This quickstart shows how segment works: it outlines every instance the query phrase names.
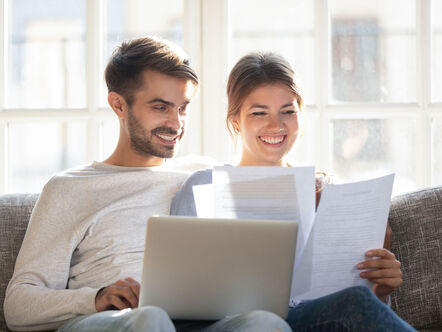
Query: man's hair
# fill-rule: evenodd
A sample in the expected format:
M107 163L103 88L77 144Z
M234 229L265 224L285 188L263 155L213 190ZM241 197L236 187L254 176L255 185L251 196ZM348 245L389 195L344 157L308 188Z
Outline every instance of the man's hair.
M188 57L179 47L165 40L160 39L156 37L143 37L122 43L113 53L105 69L105 78L108 89L108 92L116 92L124 97L129 106L133 103L134 93L140 88L143 83L142 76L143 71L147 70L151 70L177 78L183 78L189 80L196 86L198 85L198 78L195 72L190 66Z
M297 77L290 63L281 56L273 53L252 52L241 58L232 69L229 76L227 86L228 108L226 120L228 130L232 136L236 132L231 123L232 119L239 114L242 104L249 94L257 88L269 84L274 84L279 83L285 85L295 95L299 108L302 109L303 103L303 97Z

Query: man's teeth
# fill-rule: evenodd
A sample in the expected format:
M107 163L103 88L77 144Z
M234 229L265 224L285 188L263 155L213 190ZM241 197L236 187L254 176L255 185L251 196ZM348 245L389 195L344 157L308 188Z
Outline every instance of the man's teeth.
M276 144L280 143L284 140L284 136L273 137L265 136L267 137L262 136L258 137L263 141L270 144Z
M170 136L158 134L156 135L162 139L169 141L171 141L175 140L176 136Z

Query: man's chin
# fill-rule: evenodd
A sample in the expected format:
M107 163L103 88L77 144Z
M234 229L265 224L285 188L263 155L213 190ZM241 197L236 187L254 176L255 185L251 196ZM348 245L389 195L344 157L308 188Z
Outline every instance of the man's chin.
M163 147L157 151L156 150L155 156L162 158L170 158L174 157L177 151L176 146L167 146Z

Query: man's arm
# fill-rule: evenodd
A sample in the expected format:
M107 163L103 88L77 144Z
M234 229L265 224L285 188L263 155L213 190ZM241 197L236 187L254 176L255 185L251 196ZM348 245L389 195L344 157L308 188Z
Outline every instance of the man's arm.
M10 329L17 330L32 330L55 329L67 320L79 314L88 314L96 312L95 303L95 297L98 289L84 287L76 290L66 289L69 276L70 265L72 254L78 243L75 221L75 203L69 199L69 194L64 191L63 184L56 179L52 179L45 187L33 211L23 243L17 259L13 276L7 288L4 306L5 318Z

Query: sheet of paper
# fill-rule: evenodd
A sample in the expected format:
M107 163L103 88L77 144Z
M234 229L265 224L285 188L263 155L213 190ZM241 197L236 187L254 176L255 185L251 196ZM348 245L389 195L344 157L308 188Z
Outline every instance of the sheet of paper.
M386 229L392 190L394 174L366 181L337 185L327 185L323 191L311 234L299 267L293 277L291 295L295 300L314 299L332 293L351 286L362 285L370 286L370 283L359 276L360 270L356 269L356 264L366 259L365 252L370 249L382 248Z
M197 216L201 218L214 218L214 197L213 188L212 184L207 184L203 185L192 186L196 208Z
M295 179L295 189L296 193L298 210L297 215L300 217L296 219L299 223L295 262L295 269L296 269L310 233L313 223L315 215L315 178L313 166L295 167L286 167L244 166L240 167L224 166L216 166L213 171L212 180L214 185L269 178L287 175L294 175ZM267 219L278 219L276 215L269 215ZM269 189L272 184L268 183Z
M213 184L215 217L220 218L263 219L288 220L299 220L299 214L294 176L293 174L246 181L234 182L227 184Z

